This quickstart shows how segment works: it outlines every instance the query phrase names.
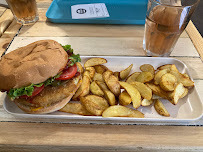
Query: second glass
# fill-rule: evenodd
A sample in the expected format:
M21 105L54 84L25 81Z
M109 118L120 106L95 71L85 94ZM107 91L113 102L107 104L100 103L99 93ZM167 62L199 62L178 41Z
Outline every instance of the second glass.
M173 49L179 37L186 27L188 23L190 20L191 16L200 0L167 0L149 0L148 2L147 17L146 15L145 31L143 45L145 52L146 50L147 56L169 56Z

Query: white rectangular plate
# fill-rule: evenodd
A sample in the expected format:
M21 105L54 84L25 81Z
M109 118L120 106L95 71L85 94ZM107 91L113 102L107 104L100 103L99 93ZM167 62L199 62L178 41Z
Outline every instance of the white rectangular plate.
M54 119L52 118L60 119L64 119L70 122L71 120L75 122L77 121L93 123L105 122L108 123L128 123L145 122L174 122L172 123L190 122L199 119L203 113L203 106L195 86L191 90L190 88L188 95L179 101L177 105L172 105L169 101L162 99L163 103L169 112L171 117L164 117L159 115L155 110L153 106L145 107L141 107L137 109L145 114L145 118L132 118L120 117L104 118L100 116L85 116L70 114L58 111L53 113L47 114L27 114L22 111L11 101L7 98L5 94L3 99L4 103L3 105L5 110L9 113L14 115L26 118L47 118ZM106 58L108 62L106 66L113 71L120 71L126 68L131 64L133 64L132 72L131 73L140 71L139 67L143 64L149 64L153 65L155 69L160 66L166 64L175 64L181 73L187 73L191 78L191 76L185 64L180 61L176 59L171 58L145 57L137 57L105 56L101 56ZM83 63L88 59L93 57L91 56L82 56L81 58Z

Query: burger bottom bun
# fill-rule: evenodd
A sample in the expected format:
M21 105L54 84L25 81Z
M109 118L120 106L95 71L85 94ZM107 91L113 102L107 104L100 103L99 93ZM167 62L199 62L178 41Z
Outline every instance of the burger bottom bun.
M42 114L54 112L62 108L70 101L72 97L75 93L81 84L81 81L79 81L81 78L81 76L77 76L77 77L69 81L73 81L78 82L75 86L74 88L75 89L70 92L69 96L60 101L58 101L46 107L38 107L40 108L32 107L27 105L22 103L23 102L17 102L15 99L14 101L17 106L22 110L27 113L34 114Z

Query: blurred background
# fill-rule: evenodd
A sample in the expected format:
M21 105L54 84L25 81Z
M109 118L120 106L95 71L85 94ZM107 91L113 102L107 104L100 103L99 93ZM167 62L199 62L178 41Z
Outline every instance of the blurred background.
M192 20L196 27L200 33L203 38L203 9L200 8L203 8L203 0L200 0L200 4L199 5L196 9L196 10L193 15L192 18ZM4 6L6 5L6 1L4 0L0 0L0 5Z
M200 8L203 8L203 0L200 0L200 4L199 5L196 9L196 10L193 15L192 18L192 20L196 27L199 31L202 37L203 37L203 9Z

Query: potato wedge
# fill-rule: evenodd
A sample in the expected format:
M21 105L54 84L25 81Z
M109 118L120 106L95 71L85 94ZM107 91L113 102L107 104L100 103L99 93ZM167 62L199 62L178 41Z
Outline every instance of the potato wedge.
M94 66L94 67L97 73L103 74L104 72L108 70L108 68L106 66L102 65L98 65Z
M84 97L80 97L80 100L87 110L88 111L93 114L97 116L101 116L104 110L108 108L109 106L107 100L101 97L94 95L88 95Z
M160 81L161 81L161 77L165 74L169 72L169 70L168 69L164 69L159 71L155 74L154 79L154 84L159 85Z
M95 75L95 71L94 67L86 67L85 70L88 71L89 71L90 78L93 79L94 75Z
M170 71L179 72L177 68L173 63L170 68Z
M136 82L129 83L138 90L142 97L148 100L150 100L152 97L152 90L146 85L144 83L138 82L134 81Z
M142 106L150 106L153 102L152 98L151 100L143 99L141 103Z
M186 87L193 87L194 86L194 82L188 77L183 74L180 73L176 71L172 71L172 70L169 72L177 78L177 83L181 83Z
M157 95L165 99L168 99L169 97L167 92L160 88L161 87L152 83L146 83L147 86L152 90L153 94Z
M116 104L116 99L114 94L109 90L107 86L104 82L96 81L96 82L100 88L101 88L104 93L104 96L107 101L108 101L109 105L111 105L111 106Z
M119 96L121 91L120 90L120 85L118 79L114 76L112 72L108 70L107 72L106 70L103 74L103 76L104 80L108 87L111 91L113 93L114 93L115 96Z
M105 90L104 92L104 96L107 101L108 101L109 105L114 106L112 105L116 105L117 102L114 94L109 90Z
M104 82L104 80L102 74L98 73L95 73L93 79L93 80L98 81Z
M88 116L94 115L93 114L86 110L86 108L80 103L67 103L63 108L58 111L69 113L81 115Z
M113 75L119 80L121 79L119 77L120 73L121 72L116 72L118 71L114 72L113 71Z
M99 81L95 81L98 85L103 91L105 90L109 90L110 91L107 85L103 82Z
M185 90L183 94L182 94L180 98L184 98L188 93L188 91L189 91L186 87Z
M132 63L129 67L121 71L120 72L120 76L119 76L121 80L125 79L129 74L133 66L133 65Z
M107 60L103 58L91 58L89 59L85 62L84 67L90 67L102 64L107 63Z
M132 101L131 97L130 96L127 92L128 91L123 91L119 96L119 104L124 106L129 105Z
M93 81L90 85L90 90L92 93L92 94L100 96L104 96L104 93L101 89L96 82L97 81Z
M89 90L90 86L90 78L86 75L84 75L82 81L82 83L79 88L76 92L72 98L74 100L78 100L79 95L80 96L84 96L88 94L89 94L90 88Z
M133 73L129 76L126 78L126 82L129 83L134 82L138 76L141 72L135 72Z
M151 81L153 79L153 75L149 72L141 72L137 77L135 81L141 82L144 83Z
M181 97L184 96L186 90L185 89L182 83L178 83L180 84L177 84L174 90L170 96L171 98L171 100L169 100L172 104L176 105Z
M177 79L177 83L181 83L186 87L193 87L194 86L194 82L191 80L187 74L183 74L179 72L175 65L173 64L170 69L170 73L176 77Z
M140 70L143 72L149 72L154 76L155 75L155 71L153 66L149 64L144 64L140 66Z
M170 115L166 108L165 108L163 104L159 99L155 99L155 101L154 105L155 109L157 112L158 113L163 116L169 117Z
M78 66L78 70L82 75L84 71L82 64L81 66L81 63L77 62L76 62L77 68Z
M90 75L90 72L85 70L83 74L83 77L86 76L89 78L90 82L92 82L92 79Z
M126 90L131 97L134 109L135 108L136 108L140 107L141 103L141 96L138 90L130 84L126 83L128 82L123 82L119 81L119 82L121 86L122 87Z
M160 82L160 86L163 90L168 91L173 91L175 88L175 86L177 82L177 80L175 76L169 73L164 74L161 78Z
M163 65L157 68L157 70L159 70L168 69L170 72L171 66L173 64L165 64L167 65Z
M189 78L189 75L185 73L184 74L183 73L184 77Z
M140 118L144 118L144 114L137 110L133 110L133 109L118 105L114 105L116 106L111 106L105 110L102 114L102 117L131 117Z
M160 99L163 98L157 95L153 94L152 97L152 99Z

